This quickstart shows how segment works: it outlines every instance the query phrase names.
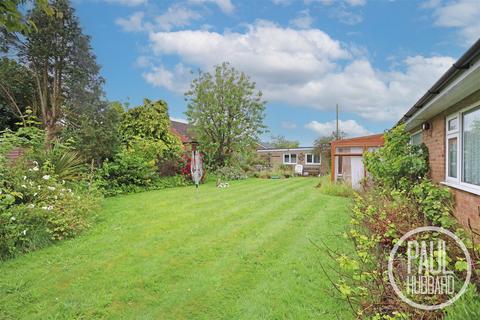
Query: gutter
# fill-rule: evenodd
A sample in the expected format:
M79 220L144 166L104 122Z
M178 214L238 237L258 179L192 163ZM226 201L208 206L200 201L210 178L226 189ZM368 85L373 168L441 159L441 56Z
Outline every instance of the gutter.
M441 77L407 112L397 124L397 125L401 124L405 122L412 117L417 111L421 109L432 99L436 96L455 78L460 74L466 71L473 65L475 60L480 57L480 38L444 73Z

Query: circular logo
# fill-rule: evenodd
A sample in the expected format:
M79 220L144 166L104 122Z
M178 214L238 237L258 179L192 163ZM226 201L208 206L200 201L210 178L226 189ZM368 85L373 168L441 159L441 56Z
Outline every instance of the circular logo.
M397 295L406 303L415 308L421 309L429 311L443 308L455 302L466 290L472 274L471 259L468 250L462 241L453 233L448 230L438 227L428 226L414 229L403 235L395 245L390 254L388 262L388 275L390 283ZM465 257L467 275L459 291L455 295L455 281L454 270L448 270L448 266L447 246L446 241L437 239L435 241L415 240L406 241L413 236L428 232L434 234L442 234L453 240L463 253ZM407 250L405 254L406 260L406 264L401 267L405 277L406 290L408 297L400 289L396 282L394 275L394 263L398 249L407 241ZM410 298L416 295L428 295L431 297L436 295L449 296L453 296L446 301L436 304L427 304L415 302ZM425 236L419 238L425 238Z

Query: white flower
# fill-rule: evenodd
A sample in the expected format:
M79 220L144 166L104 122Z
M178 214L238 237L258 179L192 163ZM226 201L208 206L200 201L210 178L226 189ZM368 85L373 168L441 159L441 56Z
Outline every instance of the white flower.
M26 180L27 178L27 176L23 176L23 180Z
M28 208L34 208L35 206L35 204L30 204L29 203Z
M37 167L35 167L31 170L35 171L39 171L39 168Z
M0 193L1 195L3 191L1 190L3 189L0 189Z
M33 161L33 163L37 166L38 166L38 162L37 161Z
M24 184L22 184L21 186L22 188L26 188L28 187Z
M43 206L41 207L43 210L47 210L47 206Z
M49 180L50 179L50 175L44 175L42 178L45 180Z
M25 230L22 231L22 234L25 236L27 232L26 228Z
M57 189L55 187L49 186L46 188L51 191L55 191Z
M71 189L67 189L68 192L72 193L72 190Z
M65 189L63 188L59 191L64 192L65 192Z
M53 209L53 206L48 206L47 209L49 211Z
M16 221L16 219L13 215L10 219L12 221Z
M37 187L39 191L41 188L41 186L39 185Z
M33 195L35 197L39 194L35 192Z
M65 180L62 180L62 184L65 184Z

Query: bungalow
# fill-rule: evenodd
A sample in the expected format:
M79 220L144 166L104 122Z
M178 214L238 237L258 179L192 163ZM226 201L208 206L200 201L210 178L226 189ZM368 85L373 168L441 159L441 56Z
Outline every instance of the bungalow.
M478 231L480 230L480 38L467 52L456 61L452 66L413 106L398 123L405 123L406 128L411 134L411 143L424 143L429 151L429 158L432 180L451 188L456 201L455 214L458 220L465 226L469 224Z
M303 175L313 175L326 174L329 170L328 165L329 167L328 161L322 161L321 156L315 152L313 147L285 148L272 148L270 145L260 144L257 150L257 154L267 162L270 167L276 167L282 165L292 166L292 171L295 165L300 164L303 166Z

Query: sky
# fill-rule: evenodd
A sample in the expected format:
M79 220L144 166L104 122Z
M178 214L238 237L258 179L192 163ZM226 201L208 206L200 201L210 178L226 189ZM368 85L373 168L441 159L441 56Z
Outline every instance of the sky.
M272 135L282 135L289 139L298 140L302 146L310 146L317 137L331 134L335 127L335 104L339 105L341 130L351 137L379 133L391 127L480 36L480 0L430 0L426 1L392 0L265 0L251 1L229 0L194 0L172 1L138 0L72 0L84 32L91 36L91 42L106 81L105 90L108 100L126 102L133 106L141 104L144 98L165 100L169 106L170 116L175 119L185 119L186 104L184 94L198 69L209 73L215 65L228 61L237 69L248 74L262 92L267 103L265 122L269 130L262 138L268 141Z

